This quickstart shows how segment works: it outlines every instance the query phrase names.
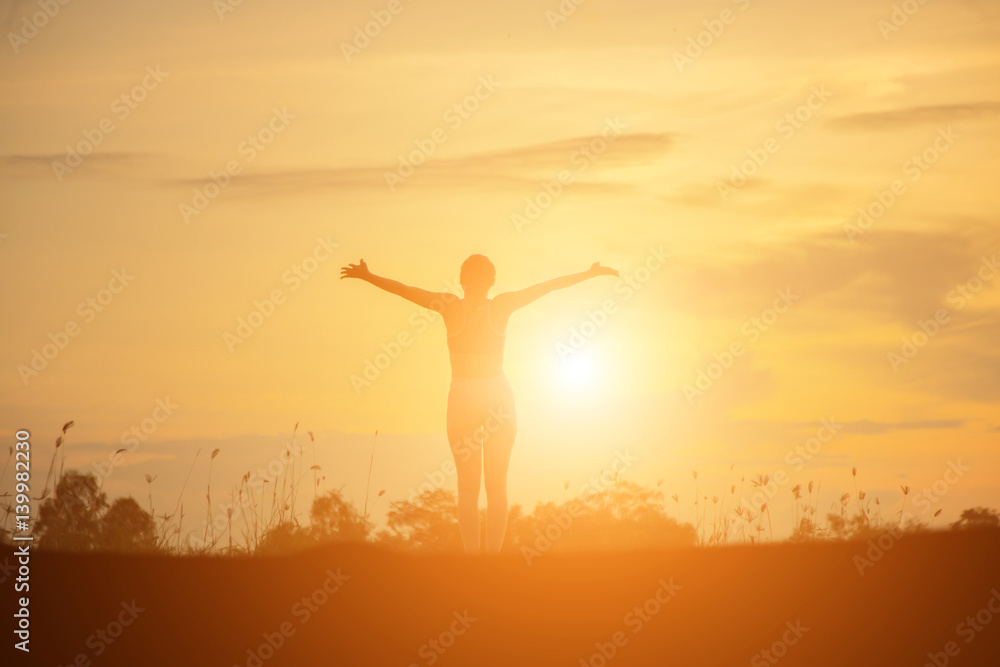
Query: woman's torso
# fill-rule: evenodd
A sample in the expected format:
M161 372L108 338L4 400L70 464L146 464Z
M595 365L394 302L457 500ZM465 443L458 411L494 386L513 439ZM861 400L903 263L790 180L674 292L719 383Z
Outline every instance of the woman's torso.
M466 299L461 299L451 311L445 313L445 322L453 377L466 377L481 378L503 375L503 353L507 320L502 313L497 313L492 301L488 299L478 306L469 304Z

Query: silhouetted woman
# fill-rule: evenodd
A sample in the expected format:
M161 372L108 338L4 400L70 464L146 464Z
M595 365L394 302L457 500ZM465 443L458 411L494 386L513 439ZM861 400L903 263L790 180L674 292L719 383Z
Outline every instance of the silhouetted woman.
M490 300L487 295L495 282L495 267L485 255L469 256L461 266L460 279L465 298L448 293L429 291L372 274L364 260L341 269L341 278L358 278L442 315L446 327L452 374L447 406L447 433L457 470L458 494L458 519L465 550L470 553L479 552L480 530L478 500L483 469L487 499L486 546L487 552L498 552L503 544L508 516L507 474L516 428L514 395L503 370L503 351L506 327L512 313L554 290L571 286L590 278L605 275L618 276L616 270L594 263L589 270L552 279L521 290L502 293Z

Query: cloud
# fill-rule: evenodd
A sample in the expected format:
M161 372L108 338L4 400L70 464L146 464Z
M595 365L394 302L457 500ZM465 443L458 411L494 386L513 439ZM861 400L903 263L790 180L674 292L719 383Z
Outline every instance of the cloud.
M832 119L827 123L832 127L843 129L876 130L882 131L899 127L920 124L942 124L967 119L987 118L1000 114L1000 102L983 101L974 103L938 105L912 106L876 112L860 113L841 116Z
M386 187L383 175L383 169L376 167L336 167L328 168L299 169L267 172L242 173L232 178L229 189L245 196L276 195L307 191L344 190L352 190L361 188ZM167 186L202 187L208 180L206 176L171 179L164 181Z
M63 171L63 181L73 178L101 176L134 177L138 165L152 154L133 152L103 152L83 156L80 164L67 173ZM66 165L67 157L65 153L52 154L14 154L0 156L0 172L11 177L34 178L57 178L53 165L57 162Z
M592 160L584 152L600 135L582 136L522 146L514 149L479 153L467 156L433 159L415 168L411 176L395 186L400 190L410 187L453 188L467 187L496 190L523 189L557 177L560 171L566 170L576 175L585 160L588 181L576 180L567 190L579 189L592 193L613 193L633 189L631 185L593 179L594 175L604 170L651 163L666 153L674 145L674 137L665 133L639 133L623 135L607 143L606 150L598 155L591 147ZM234 177L229 187L247 196L276 195L315 191L369 188L388 189L386 174L397 174L397 163L379 166L355 166L247 173ZM187 187L198 187L205 183L205 177L170 179L167 184Z
M777 289L789 291L799 299L777 325L789 349L771 351L792 363L815 363L858 374L890 394L897 392L980 403L1000 400L1000 356L994 343L1000 338L1000 314L991 295L1000 284L999 275L959 309L955 301L956 287L967 283L1000 246L1000 231L983 220L972 222L963 217L948 230L909 231L894 229L872 229L853 245L835 231L766 244L732 244L718 248L710 255L675 255L671 264L671 279L654 286L668 308L709 331L730 332L734 340L740 340L741 324L759 316L775 299ZM941 308L951 317L917 354L894 373L887 359L890 352L900 353L903 335L911 336ZM947 423L903 422L891 428L945 428ZM857 432L884 432L888 425L864 422L853 425ZM820 338L807 348L797 344L815 336ZM740 388L755 396L752 387Z
M759 311L773 300L775 290L788 288L805 302L823 298L828 313L841 318L838 326L857 325L859 319L870 324L892 322L916 326L917 319L926 319L942 306L949 291L969 278L979 266L984 249L1000 247L1000 233L982 222L965 224L947 231L916 232L894 229L871 229L851 245L842 231L833 231L765 246L744 243L720 248L718 256L675 256L672 266L677 278L664 286L672 307L702 318L745 318L757 313L747 299L759 294Z
M996 341L1000 339L1000 312L983 312L977 316L970 312L974 307L974 300L970 300L968 310L950 311L950 318L932 338L906 363L899 366L899 376L914 387L929 394L970 402L991 403L1000 400L1000 354L996 349ZM900 347L891 350L899 354ZM1000 281L1000 275L993 280Z
M673 194L662 196L661 199L668 202L675 202L697 208L710 208L724 205L727 203L723 200L717 183L712 185L702 184L694 184L682 187ZM739 191L752 191L765 188L771 184L771 180L754 177L750 177L740 186ZM729 184L724 178L719 181Z
M589 159L584 152L589 150L593 158L588 164L598 167L610 168L649 163L664 154L674 143L674 136L666 133L638 133L622 135L605 143L599 135L580 136L520 147L509 150L471 156L450 161L457 167L485 167L509 171L531 171L550 172L562 169L576 169L572 160L576 155L579 160Z
M946 420L933 420L886 422L867 420L860 420L844 423L842 432L846 434L882 434L894 431L905 430L924 430L955 429L962 428L965 424L965 420L950 419Z
M694 184L685 186L668 195L660 197L661 201L705 209L738 206L739 215L756 215L768 220L787 220L796 224L804 219L828 219L832 211L851 211L857 202L857 193L848 188L826 182L810 181L796 183L782 182L752 176L734 192L728 192L728 201L723 199L717 184ZM729 183L723 178L718 181Z
M112 469L116 470L127 467L154 461L172 461L177 458L173 453L133 452L123 451L115 461L114 456L116 449L105 445L102 449L81 449L70 453L67 460L70 466L89 472L100 474L97 470L107 470L108 462L112 463Z
M666 153L674 144L674 137L665 133L639 133L623 135L607 143L605 150L598 155L592 145L600 135L581 136L458 157L433 159L415 168L411 176L395 187L472 188L495 190L522 190L556 178L564 169L574 174L575 180L564 188L568 192L577 191L589 193L612 194L632 190L635 186L601 179L599 173L610 169L651 163ZM386 174L396 174L397 164L386 164L285 170L266 172L245 172L233 177L228 189L236 196L257 197L328 191L353 191L367 188L388 189ZM167 169L163 156L133 152L106 152L90 154L63 179L86 177L135 178L138 173L150 173L148 159L156 156L160 168ZM33 178L56 178L52 163L66 161L66 155L62 153L46 154L16 154L0 156L0 171L12 177ZM202 187L207 181L207 176L199 175L176 178L159 178L160 182L169 187ZM585 160L586 179L578 177ZM590 150L592 158L586 156L585 150Z
M745 419L732 419L726 424L716 424L717 432L722 437L740 437L756 442L783 442L791 444L799 443L815 434L823 422L819 419L812 421L791 421L787 422ZM960 429L966 427L966 421L960 419L880 421L866 419L843 422L826 416L825 421L837 426L836 436L847 434L864 435L879 435L898 431L921 430L941 430Z

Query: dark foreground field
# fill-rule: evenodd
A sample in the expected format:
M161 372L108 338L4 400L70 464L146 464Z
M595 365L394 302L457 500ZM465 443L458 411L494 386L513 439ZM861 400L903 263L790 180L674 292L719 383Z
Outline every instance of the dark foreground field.
M35 553L31 561L31 661L12 651L11 574L4 582L5 655L2 664L72 665L268 665L597 665L838 665L1000 665L1000 612L1000 580L1000 531L927 534L897 542L860 574L854 557L874 557L866 543L766 546L578 556L542 555L529 568L521 558L412 557L359 546L330 547L294 557L262 559L77 556Z

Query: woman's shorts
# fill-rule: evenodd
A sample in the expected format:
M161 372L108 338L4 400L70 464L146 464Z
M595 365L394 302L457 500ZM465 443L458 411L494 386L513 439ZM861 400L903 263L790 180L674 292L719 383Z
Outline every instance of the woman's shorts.
M482 427L487 441L491 435L499 433L512 434L516 431L516 414L513 390L505 374L487 378L452 377L447 406L447 427L449 439L453 440L472 434Z

